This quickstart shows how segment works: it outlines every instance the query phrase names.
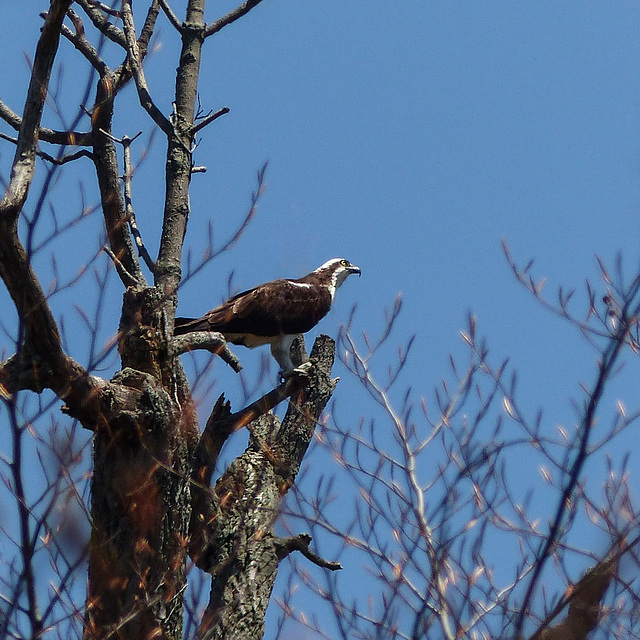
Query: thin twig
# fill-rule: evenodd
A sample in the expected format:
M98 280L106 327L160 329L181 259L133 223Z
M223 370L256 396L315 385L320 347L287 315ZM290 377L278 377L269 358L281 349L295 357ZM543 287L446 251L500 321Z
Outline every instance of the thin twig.
M29 616L32 634L36 637L41 633L43 626L38 610L39 609L34 568L35 546L31 534L30 520L31 516L28 502L25 491L25 479L23 475L25 465L22 439L25 431L19 424L17 419L15 403L10 401L8 405L13 443L11 470L15 496L19 515L20 539L20 546L22 558L22 570L19 582L23 583L27 598Z
M156 266L147 250L138 227L132 203L132 190L131 185L132 181L133 171L131 164L131 156L130 147L132 143L143 132L139 132L132 139L125 135L119 142L123 145L124 167L123 179L124 191L125 211L130 230L138 249L138 252L151 272L155 274Z
M87 39L85 35L84 26L79 15L70 8L67 13L74 27L75 33L65 25L63 24L61 28L61 34L71 42L74 46L85 58L98 73L102 77L111 73L109 68L93 45Z
M76 0L76 2L84 11L90 19L94 26L106 37L119 45L126 50L127 46L126 38L123 32L109 21L101 11L97 8L92 0Z
M103 3L98 0L88 0L89 4L90 4L99 9L105 13L114 17L119 18L121 12Z
M202 129L223 115L229 113L230 109L226 106L213 113L212 113L205 117L192 127L192 134L194 135Z
M63 156L59 158L51 155L36 148L36 155L49 162L56 165L62 165L74 160L84 157L93 158L93 154L87 149L82 149L74 153ZM19 139L12 137L0 132L0 138L16 145Z
M219 31L226 26L234 22L246 14L258 5L263 0L247 0L242 5L231 11L221 18L208 26L204 30L204 38L208 37Z
M168 3L167 0L160 0L160 5L169 21L174 27L178 32L182 33L183 29L183 23L181 22Z
M144 285L129 272L111 249L106 244L103 248L104 252L110 257L123 283L127 286L132 286L139 287Z
M237 229L233 236L221 247L214 251L212 245L212 240L206 251L203 260L198 266L193 269L188 265L186 274L180 283L180 288L192 278L208 264L212 260L227 251L236 244L256 214L258 202L266 187L265 178L268 162L265 162L261 168L257 171L257 186L256 190L252 192L250 207L244 219Z
M44 127L39 127L38 132L38 140L54 144L82 146L92 146L92 133L90 132L58 131ZM19 132L22 122L22 118L5 104L1 99L0 101L0 118L15 130Z
M140 104L163 132L168 136L174 135L174 129L170 121L158 108L152 100L141 63L141 53L136 35L131 4L131 0L123 0L122 16L131 71L137 88Z

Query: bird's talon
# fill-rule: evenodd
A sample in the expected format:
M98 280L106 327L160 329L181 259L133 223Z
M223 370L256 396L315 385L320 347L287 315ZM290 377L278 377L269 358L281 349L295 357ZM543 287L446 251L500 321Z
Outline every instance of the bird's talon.
M309 376L312 368L312 362L309 361L304 363L297 367L293 370L295 374L307 377Z
M288 371L281 371L280 374L281 378L285 381L294 376L308 377L312 368L313 364L309 361L304 363L297 367Z

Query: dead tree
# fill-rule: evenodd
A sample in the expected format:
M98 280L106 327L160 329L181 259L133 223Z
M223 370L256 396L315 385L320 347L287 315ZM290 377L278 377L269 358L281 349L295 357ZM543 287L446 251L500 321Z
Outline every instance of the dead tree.
M222 109L196 120L198 81L203 42L253 9L261 0L250 0L211 24L204 23L205 0L188 0L185 18L179 19L165 0L151 0L141 28L136 28L131 0L110 7L92 0L77 0L77 14L70 0L52 0L33 60L31 80L21 117L1 103L0 117L17 131L15 159L0 210L0 274L16 308L20 329L15 351L0 367L0 391L6 405L12 407L20 393L52 390L63 403L62 410L92 432L94 453L91 489L91 534L84 630L85 640L182 638L186 564L189 557L213 578L209 607L198 632L201 638L262 638L265 612L280 559L296 549L312 561L331 569L338 568L310 552L308 536L278 539L272 529L280 499L293 483L318 419L336 385L331 376L335 343L326 337L318 339L310 356L316 366L307 380L291 379L248 407L233 413L223 397L216 405L204 429L200 429L190 387L178 357L189 349L208 349L238 371L239 363L219 335L173 338L173 326L189 210L189 187L195 167L193 155L196 134L228 110ZM82 158L91 160L99 188L108 252L125 291L117 337L120 371L108 381L91 373L67 354L42 284L18 232L18 223L34 177L37 156L58 164ZM166 138L165 196L161 240L153 261L138 232L131 202L130 138L117 138L111 129L117 99L122 88L133 81L141 107ZM89 128L85 131L56 131L40 126L52 70L61 38L72 44L98 74ZM168 20L182 41L172 113L167 115L154 101L146 83L143 62L159 16ZM231 433L246 426L251 434L249 449L227 469L213 490L211 486L213 468L222 444ZM111 69L87 34L92 29L112 48L120 51L121 65ZM32 634L37 638L46 627L34 597L28 600ZM66 156L52 157L39 148L42 141L75 150ZM281 423L269 410L289 397L289 410Z

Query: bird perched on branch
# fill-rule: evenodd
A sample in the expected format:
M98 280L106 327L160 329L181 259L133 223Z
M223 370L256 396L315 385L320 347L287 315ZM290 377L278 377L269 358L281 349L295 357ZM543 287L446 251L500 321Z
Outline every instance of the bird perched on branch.
M304 374L308 369L308 362L296 369L291 361L290 348L296 336L312 329L330 310L336 291L350 274L361 273L361 269L342 258L333 258L306 276L296 279L280 279L265 283L236 295L200 318L176 318L174 335L182 335L191 332L220 332L228 342L250 348L270 344L272 354L280 366L282 377L288 377L295 373Z

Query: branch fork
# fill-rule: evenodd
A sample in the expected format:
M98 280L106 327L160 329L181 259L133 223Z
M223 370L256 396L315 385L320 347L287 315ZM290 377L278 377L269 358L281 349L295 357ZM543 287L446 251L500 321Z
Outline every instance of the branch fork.
M302 533L295 536L276 539L276 545L279 561L288 556L292 551L299 551L307 559L318 566L332 571L341 570L343 567L338 561L329 561L324 559L309 548L312 538L310 534L306 533Z

